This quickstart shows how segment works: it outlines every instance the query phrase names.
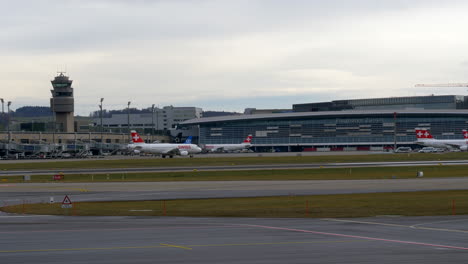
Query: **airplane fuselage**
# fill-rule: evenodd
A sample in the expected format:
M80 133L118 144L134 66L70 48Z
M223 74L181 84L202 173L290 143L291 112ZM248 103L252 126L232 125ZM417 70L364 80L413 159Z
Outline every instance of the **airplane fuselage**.
M226 151L226 152L242 150L247 149L252 146L250 145L252 144L208 144L204 146L204 149L207 151L215 152L220 151Z
M426 146L430 147L445 148L453 149L454 148L458 148L462 150L467 150L468 146L468 141L466 140L447 140L427 139L418 139L418 141L416 141L417 144Z
M181 155L189 155L196 154L201 152L201 148L196 145L192 144L179 144L161 143L153 144L137 143L129 144L129 148L140 152L153 154L172 155L178 155L174 151L176 148ZM175 153L171 153L171 151L174 152Z

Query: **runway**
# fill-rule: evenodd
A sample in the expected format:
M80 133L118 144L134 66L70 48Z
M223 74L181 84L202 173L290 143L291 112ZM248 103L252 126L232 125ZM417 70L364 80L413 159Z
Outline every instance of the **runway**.
M365 167L387 167L410 166L452 165L468 165L468 160L450 160L448 161L416 161L394 162L372 162L350 163L334 163L282 164L249 165L210 166L192 166L170 167L156 167L134 168L101 168L79 169L58 169L36 170L22 170L0 171L0 177L24 175L52 175L60 172L68 174L98 174L115 173L156 172L165 172L188 171L198 170L199 171L237 170L254 170L277 169L304 169L327 168L342 168Z
M236 218L110 217L13 216L8 217L0 216L0 236L0 257L3 263L188 263L269 263L273 264L296 263L464 263L468 257L468 246L466 222L468 218L464 216L454 217L379 217L363 219L276 219Z

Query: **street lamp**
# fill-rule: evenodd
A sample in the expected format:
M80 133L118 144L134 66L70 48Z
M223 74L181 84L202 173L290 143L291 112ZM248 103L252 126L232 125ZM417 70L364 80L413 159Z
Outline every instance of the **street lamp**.
M102 105L104 98L101 98L100 101L100 106L99 104L100 112L100 128L101 138L100 147L101 145L100 150L102 155L103 147L103 105Z
M129 109L131 102L132 101L128 101L127 108L127 124L129 139L129 144L131 141L130 125L130 107Z
M10 130L10 109L11 101L8 101L7 104L8 113L6 114L8 114L7 117L7 125L8 137L8 141L9 143L11 139Z
M154 129L154 112L155 104L152 104L152 109L151 107L152 111L152 127L151 136L151 140L153 143Z
M99 104L100 112L100 125L101 139L101 143L103 139L103 103L102 105L104 98L101 98L100 101L100 106Z
M397 146L397 112L394 112L394 136L393 134L394 138L394 145L393 150L395 153Z

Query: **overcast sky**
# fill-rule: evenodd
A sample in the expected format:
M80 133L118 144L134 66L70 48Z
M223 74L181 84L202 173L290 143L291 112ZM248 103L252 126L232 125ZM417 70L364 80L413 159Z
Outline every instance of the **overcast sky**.
M123 109L129 100L138 108L155 105L196 106L208 110L243 111L246 107L265 108L291 108L291 104L358 98L439 94L467 94L467 88L414 88L415 83L435 83L468 82L468 1L392 0L307 0L301 1L261 0L75 0L0 0L0 97L12 102L12 109L26 105L49 105L51 81L58 71L65 71L74 80L76 113L82 115L98 109L99 98L104 97L104 109Z

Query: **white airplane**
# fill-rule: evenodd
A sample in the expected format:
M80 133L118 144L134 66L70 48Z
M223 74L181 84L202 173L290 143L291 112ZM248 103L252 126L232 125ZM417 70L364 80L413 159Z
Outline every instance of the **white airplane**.
M431 147L441 148L454 149L459 149L462 151L467 151L468 149L468 134L467 130L463 130L464 140L458 139L451 140L453 139L442 140L434 139L433 137L427 129L415 128L417 140L415 143L426 146Z
M242 143L238 144L208 144L204 146L204 150L208 152L224 152L241 151L247 149L253 145L251 145L252 135L248 135L247 137Z
M168 155L171 159L175 155L188 156L193 157L193 154L201 153L202 149L194 144L188 144L180 143L182 144L162 143L156 143L146 144L135 130L132 130L131 133L133 144L129 144L128 148L136 153L143 153L160 154L163 159Z

